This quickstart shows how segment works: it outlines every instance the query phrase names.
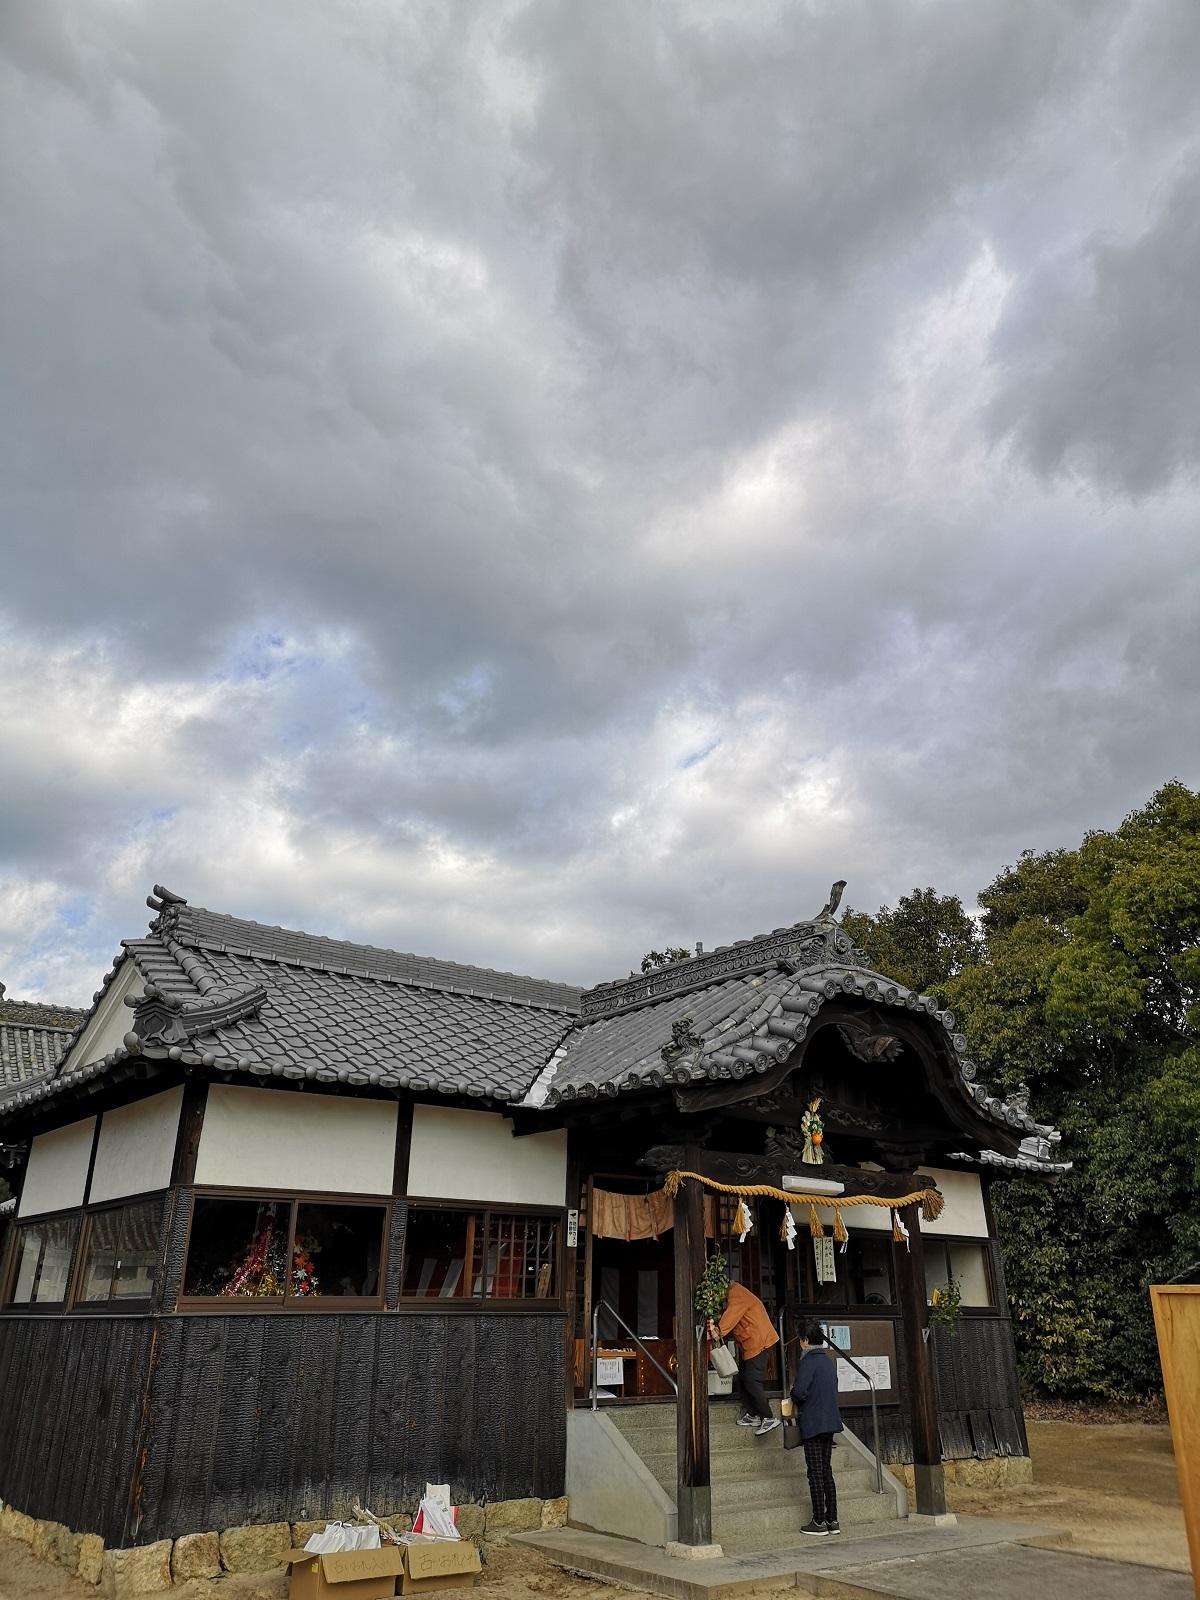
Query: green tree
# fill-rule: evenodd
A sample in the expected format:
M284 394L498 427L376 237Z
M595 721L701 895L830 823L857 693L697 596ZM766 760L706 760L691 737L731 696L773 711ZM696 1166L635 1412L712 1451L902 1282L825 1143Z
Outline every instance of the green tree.
M901 897L895 909L884 906L873 916L847 908L841 924L877 970L921 993L929 993L944 1001L947 981L980 955L980 936L974 920L965 912L958 896L941 896L931 887Z
M882 970L911 982L910 973L954 1010L987 1081L1008 1092L1027 1082L1036 1114L1063 1130L1062 1154L1075 1169L1056 1186L998 1183L995 1198L1022 1369L1029 1384L1051 1394L1141 1398L1159 1391L1161 1383L1147 1290L1200 1258L1200 822L1200 795L1172 781L1114 830L1089 833L1077 849L1024 854L980 895L982 937L973 954L940 969L923 919L898 920L906 901L853 929L853 936ZM947 903L930 891L917 891L931 910Z
M644 973L691 958L692 951L686 947L668 947L663 951L650 951L643 956L640 970Z

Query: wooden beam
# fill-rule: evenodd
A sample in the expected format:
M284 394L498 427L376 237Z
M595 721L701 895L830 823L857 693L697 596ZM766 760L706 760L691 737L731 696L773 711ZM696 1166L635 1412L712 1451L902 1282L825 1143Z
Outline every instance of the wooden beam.
M928 1341L924 1255L919 1205L914 1203L898 1212L910 1234L906 1242L893 1243L896 1283L905 1336L907 1391L911 1422L917 1514L942 1516L946 1509L936 1385Z
M205 1079L189 1076L184 1081L180 1116L172 1165L171 1181L173 1185L189 1186L194 1182L199 1146L205 1114L208 1085Z
M710 1459L705 1330L694 1309L695 1289L705 1263L704 1195L700 1184L685 1181L674 1199L674 1239L678 1393L677 1398L677 1479L678 1541L690 1545L711 1545L712 1538ZM693 1161L698 1152L688 1148Z

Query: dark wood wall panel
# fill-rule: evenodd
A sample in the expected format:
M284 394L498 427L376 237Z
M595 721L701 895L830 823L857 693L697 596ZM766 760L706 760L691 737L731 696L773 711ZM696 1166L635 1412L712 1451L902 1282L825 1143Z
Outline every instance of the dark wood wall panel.
M160 1322L139 1540L256 1522L344 1515L357 1495L382 1516L412 1502L428 1481L447 1482L460 1502L563 1494L565 1433L562 1321L557 1317L511 1315L473 1316L242 1315L225 1318L171 1318Z
M5 1318L0 1319L0 1497L30 1514L63 1522L77 1531L97 1531L112 1545L123 1544L154 1325L146 1318Z
M1028 1454L1028 1450L1010 1322L1003 1317L961 1317L955 1337L934 1329L931 1342L939 1405L942 1454L947 1459ZM892 1463L912 1462L911 1434L905 1410L905 1361L903 1325L896 1321L897 1359L901 1382L901 1404L879 1407L881 1450L885 1460ZM870 1447L872 1443L870 1407L856 1407L843 1412L843 1421Z

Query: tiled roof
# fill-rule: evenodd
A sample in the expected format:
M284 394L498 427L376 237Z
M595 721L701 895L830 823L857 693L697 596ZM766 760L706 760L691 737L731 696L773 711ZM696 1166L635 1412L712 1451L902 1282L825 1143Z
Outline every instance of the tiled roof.
M520 1099L559 1043L578 1010L580 990L567 985L344 942L263 925L189 906L178 897L156 887L155 918L146 937L124 941L124 954L98 993L99 998L125 959L135 962L145 994L135 1007L125 1044L103 1060L73 1068L68 1058L61 1074L13 1096L12 1106L30 1104L103 1073L134 1050L256 1076L424 1091L509 1102Z
M956 1091L972 1109L1008 1136L1057 1143L1058 1133L1034 1121L1021 1098L1005 1102L978 1083L976 1066L965 1057L966 1039L954 1030L955 1017L935 1002L871 970L841 928L831 921L816 921L787 927L583 994L581 1023L566 1036L554 1062L535 1082L525 1104L552 1107L566 1101L613 1096L672 1084L682 1086L736 1079L769 1071L788 1057L826 1001L848 995L921 1015L940 1038Z
M382 1087L516 1104L533 1109L660 1088L740 1079L784 1063L827 1001L849 996L919 1016L936 1039L954 1092L1019 1155L994 1160L1028 1162L1043 1171L1067 1167L1048 1159L1059 1134L1031 1118L1023 1094L1005 1102L980 1085L951 1012L866 967L865 959L830 916L796 924L653 971L589 990L294 932L203 910L156 886L149 933L129 941L96 996L97 1003L126 960L133 961L144 985L123 1044L104 1059L75 1068L68 1054L57 1074L10 1093L4 1111L28 1106L101 1075L123 1058L138 1053L255 1077Z
M1024 1147L1027 1141L1022 1141L1022 1152L1016 1156L1006 1156L991 1150L984 1150L974 1155L967 1152L951 1152L949 1159L1000 1170L1008 1173L1053 1178L1062 1177L1072 1170L1073 1162L1057 1162L1026 1152Z
M76 1027L87 1013L76 1009L49 1004L10 1000L5 997L4 986L0 984L0 1099L16 1088L51 1074L61 1059Z

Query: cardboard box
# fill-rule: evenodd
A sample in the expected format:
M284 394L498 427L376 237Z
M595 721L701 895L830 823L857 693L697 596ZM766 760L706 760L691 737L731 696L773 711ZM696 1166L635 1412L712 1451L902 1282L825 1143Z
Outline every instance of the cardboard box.
M475 1545L466 1540L407 1544L405 1548L405 1568L399 1586L400 1595L421 1594L471 1586L481 1568L480 1554Z
M386 1545L374 1550L354 1550L319 1555L302 1549L293 1550L284 1558L290 1569L289 1600L383 1600L396 1594L396 1580L404 1570L404 1550L397 1545Z

